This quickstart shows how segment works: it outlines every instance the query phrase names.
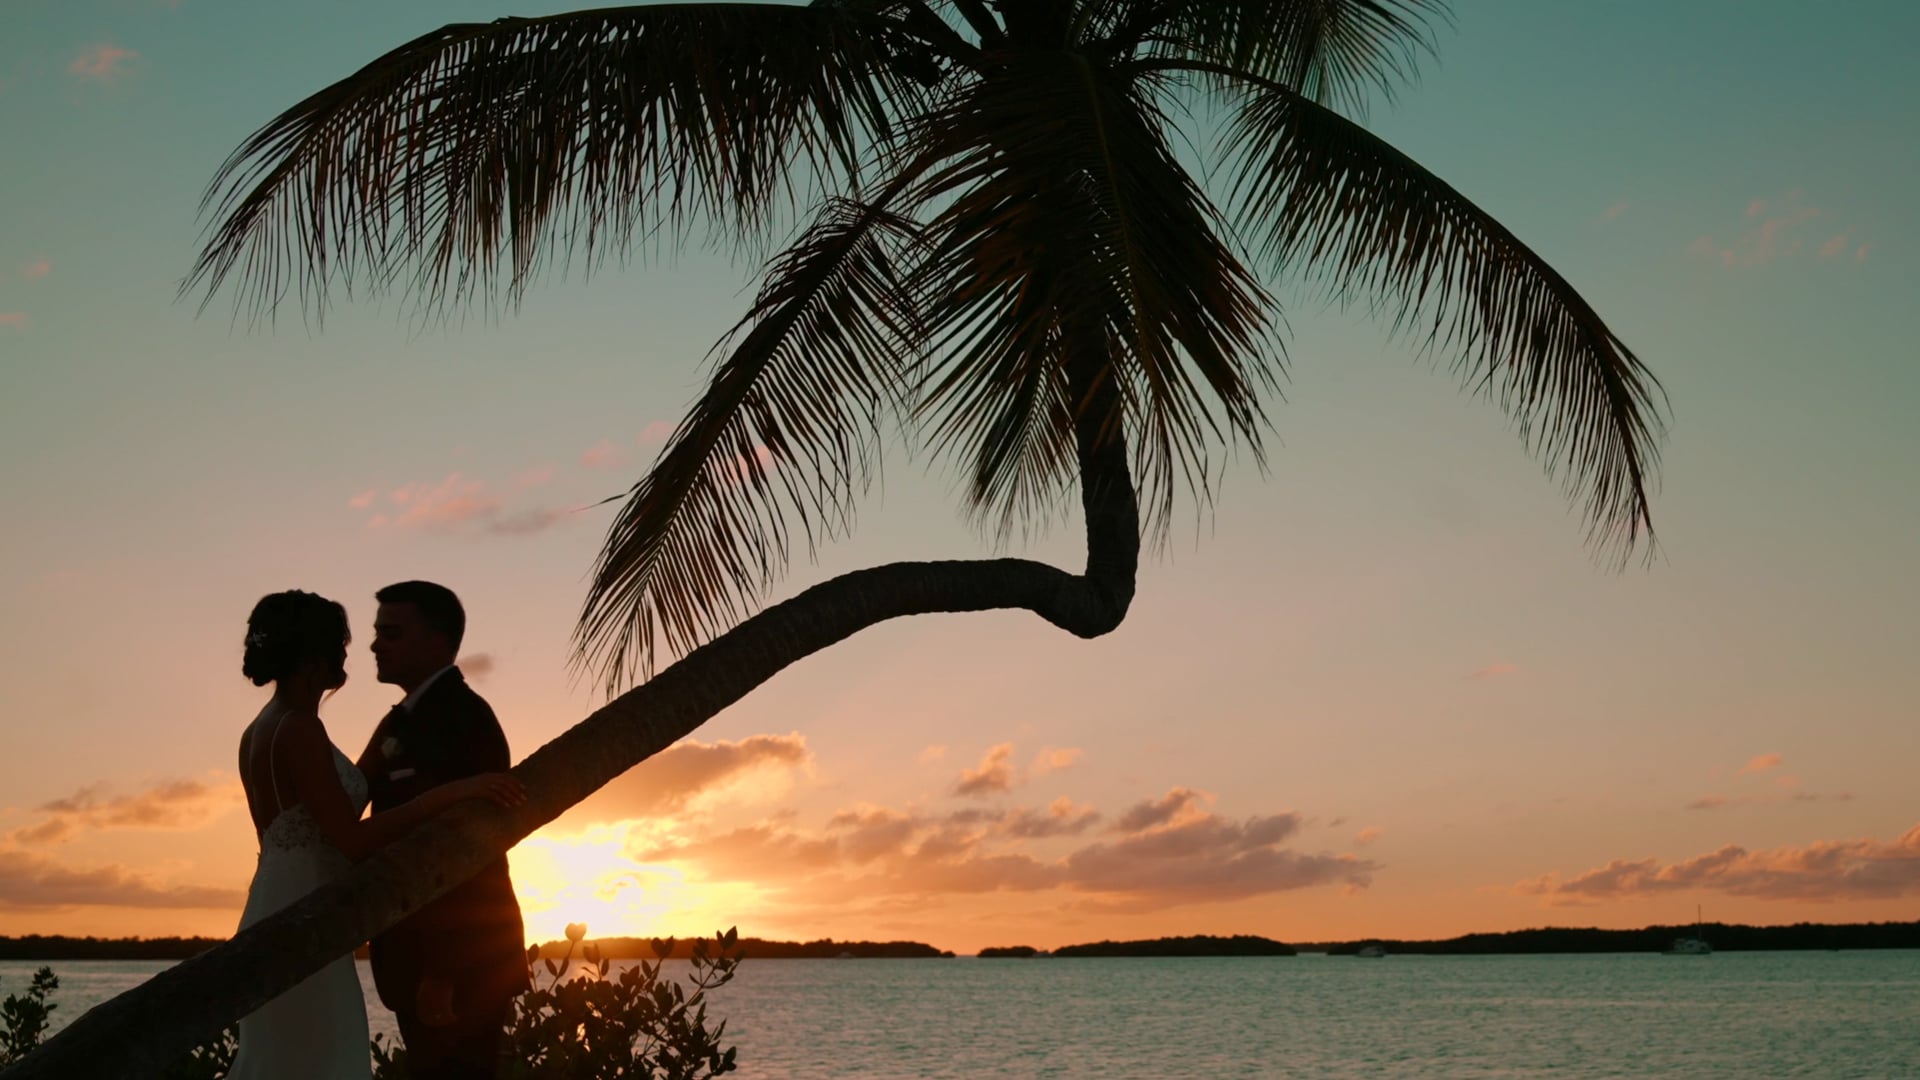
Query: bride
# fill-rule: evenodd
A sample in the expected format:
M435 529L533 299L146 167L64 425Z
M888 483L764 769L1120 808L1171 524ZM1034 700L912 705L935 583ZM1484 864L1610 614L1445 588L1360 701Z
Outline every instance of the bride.
M330 740L317 712L324 696L344 684L349 627L342 605L309 592L289 591L263 597L250 615L242 671L257 686L274 685L274 694L241 737L239 771L261 847L240 925L243 929L271 915L345 872L354 862L462 799L485 797L509 806L525 800L524 788L507 773L486 774L442 785L395 809L362 819L369 798L366 778ZM363 993L351 954L341 957L241 1021L238 1052L228 1076L233 1080L361 1080L371 1076L368 1025Z

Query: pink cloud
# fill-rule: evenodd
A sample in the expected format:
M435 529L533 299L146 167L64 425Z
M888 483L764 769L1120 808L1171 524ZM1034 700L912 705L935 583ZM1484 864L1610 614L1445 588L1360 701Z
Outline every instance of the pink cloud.
M759 770L777 771L806 769L814 760L803 736L796 732L785 735L756 734L740 740L708 743L695 739L681 741L642 762L566 813L560 821L574 825L634 819L652 819L685 811L699 796L730 785Z
M482 652L461 656L457 659L457 665L465 677L474 682L484 681L495 671L497 664L493 656L489 653Z
M239 802L242 794L239 785L224 782L210 783L194 780L165 781L139 793L101 799L99 785L89 785L64 798L55 800L36 808L45 817L39 823L9 832L6 839L21 844L43 844L64 841L83 829L195 829Z
M386 492L385 500L393 509L371 514L366 521L366 528L419 528L442 532L474 531L503 536L521 536L540 532L576 519L578 506L535 506L509 510L507 499L485 482L454 471L437 484L410 483ZM554 471L550 467L519 472L512 480L513 490L520 491L546 483ZM369 489L352 496L348 506L360 511L373 510L382 500L378 491Z
M1863 243L1856 248L1854 255L1854 261L1857 263L1863 263L1867 261L1871 245Z
M1755 756L1743 765L1739 771L1740 775L1755 774L1779 767L1784 763L1784 756L1776 751Z
M1625 201L1617 201L1608 207L1600 216L1600 221L1610 221L1615 220L1622 216L1628 211L1630 204Z
M501 516L489 521L485 527L488 532L498 535L527 535L544 531L565 522L574 515L576 509L567 507L545 507L523 510Z
M1794 255L1804 247L1808 223L1827 214L1825 210L1804 203L1801 193L1796 189L1777 201L1754 199L1748 203L1744 217L1747 223L1734 241L1723 244L1710 235L1698 237L1687 247L1690 253L1725 267L1755 268L1768 265ZM1827 257L1826 248L1838 243L1835 253L1845 250L1845 237L1835 237L1820 249L1821 257Z
M109 44L100 44L87 48L68 65L68 72L82 78L110 82L120 74L124 65L138 56L137 52Z
M466 479L461 473L455 472L436 485L409 484L390 493L390 501L404 508L393 517L393 524L400 527L445 528L497 515L501 507L501 499L486 492L483 482Z
M1023 807L1010 811L995 823L998 832L1005 836L1036 839L1080 834L1097 822L1101 815L1090 806L1076 805L1070 798L1063 796L1055 800L1042 812Z
M1129 808L1112 827L1114 832L1137 833L1161 827L1180 820L1189 820L1206 814L1202 804L1211 798L1206 793L1183 787L1174 787L1157 799L1144 800Z
M550 465L522 470L514 475L511 481L512 487L517 490L523 490L545 486L555 478L558 469Z
M582 453L579 460L581 465L586 468L600 470L620 467L628 461L628 455L610 440L602 439L601 441Z
M1718 793L1706 795L1687 804L1685 808L1691 810L1709 810L1739 806L1762 805L1777 805L1789 803L1847 802L1853 800L1853 794L1845 792L1829 793L1794 791L1790 794L1746 795L1731 797ZM1797 778L1788 778L1794 780L1794 785L1798 784Z
M1471 673L1468 677L1472 679L1481 680L1490 679L1515 673L1519 670L1518 666L1511 663L1500 662L1486 666Z
M637 441L639 445L643 446L655 445L663 443L670 437L675 429L675 425L671 421L663 420L653 420L644 426L639 434Z
M30 279L36 279L46 277L52 273L52 264L50 260L43 256L27 264L22 270L23 276Z
M170 909L237 909L245 902L241 891L231 888L167 884L117 865L74 868L30 852L0 850L0 909L59 909L94 906Z
M1514 893L1539 896L1548 904L1565 905L1650 896L1686 890L1707 890L1762 899L1827 901L1857 899L1886 899L1920 894L1920 824L1890 843L1867 839L1817 842L1806 846L1750 851L1732 843L1706 854L1662 866L1657 859L1616 860L1565 880L1554 872L1514 885Z
M1084 755L1080 748L1043 748L1037 756L1032 767L1033 775L1038 776L1067 769L1075 764Z
M1384 829L1376 826L1369 826L1361 829L1354 838L1354 843L1358 846L1365 846L1369 845L1378 839L1384 834Z
M1846 253L1849 245L1849 238L1844 234L1837 234L1830 239L1819 249L1818 258L1824 261L1836 258Z
M954 794L963 796L984 795L1009 791L1014 786L1015 776L1011 760L1014 747L1011 743L1002 743L991 748L977 767L963 770L953 790Z
M945 758L949 748L943 744L932 744L923 749L918 756L918 761L923 764L935 762Z
M24 329L29 325L29 319L26 313L20 312L0 312L0 327L6 327L16 329Z
M1095 809L1058 798L1044 808L1020 807L1003 813L975 807L936 817L863 804L834 814L823 833L762 824L718 833L636 843L628 852L638 861L677 863L705 881L752 881L789 911L814 906L844 911L902 900L989 893L1050 893L1105 910L1152 911L1185 904L1231 900L1327 884L1365 888L1378 865L1349 855L1304 853L1286 847L1298 834L1302 818L1291 812L1235 820L1200 811L1149 829L1087 844L1059 858L1040 858L1023 845L1078 835L1098 817Z

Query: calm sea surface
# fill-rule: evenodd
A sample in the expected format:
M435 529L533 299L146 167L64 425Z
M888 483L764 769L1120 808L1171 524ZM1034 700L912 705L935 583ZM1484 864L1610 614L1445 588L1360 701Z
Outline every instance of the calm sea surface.
M1041 1077L1535 1077L1920 1078L1920 951L1724 953L1702 958L1639 955L1361 959L1304 955L1297 958L746 961L734 982L714 995L710 1015L725 1017L746 1078ZM165 967L161 962L65 962L52 964L62 981L57 1018L66 1019ZM21 991L36 963L0 961L0 994ZM379 1007L363 964L374 1030L392 1032L392 1016Z

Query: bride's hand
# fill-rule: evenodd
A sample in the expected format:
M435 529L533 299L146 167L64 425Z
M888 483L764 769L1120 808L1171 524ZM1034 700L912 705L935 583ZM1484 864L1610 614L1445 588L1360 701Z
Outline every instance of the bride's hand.
M527 792L522 783L508 772L496 772L477 775L456 781L449 786L457 789L456 799L478 798L487 799L505 807L513 807L523 804L527 798Z

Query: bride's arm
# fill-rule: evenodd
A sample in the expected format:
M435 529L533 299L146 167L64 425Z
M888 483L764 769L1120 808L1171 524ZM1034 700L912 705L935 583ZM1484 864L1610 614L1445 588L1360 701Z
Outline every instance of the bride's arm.
M300 804L308 806L321 832L334 846L354 860L361 859L462 799L485 797L508 806L524 801L525 791L511 775L497 773L474 776L439 786L392 810L360 819L341 784L333 760L333 751L317 718L289 716L282 721L283 728L274 748L275 770L280 782L282 808Z

